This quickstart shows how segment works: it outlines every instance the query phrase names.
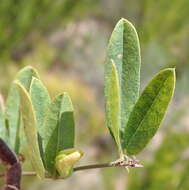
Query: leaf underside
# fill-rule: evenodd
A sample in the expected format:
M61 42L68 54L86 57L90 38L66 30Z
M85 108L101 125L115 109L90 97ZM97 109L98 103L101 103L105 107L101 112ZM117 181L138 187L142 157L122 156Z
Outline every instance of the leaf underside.
M44 178L45 176L45 171L42 160L40 154L38 142L37 129L37 123L36 118L30 96L29 94L23 86L17 81L18 82L15 82L18 88L20 96L20 103L22 116L23 122L23 126L26 138L26 139L28 150L27 149L29 156L30 154L31 161L33 168L37 174L40 178Z
M119 129L121 133L121 141L123 141L122 133L123 133L130 114L133 108L133 107L137 100L139 95L140 81L140 61L141 63L139 41L137 33L133 25L125 19L121 19L117 24L114 29L109 42L107 54L107 59L105 65L105 90L106 112L106 118L107 124L110 130L113 128L110 118L111 116L111 108L108 103L110 100L107 98L110 97L109 93L111 93L110 90L113 84L110 84L109 80L112 76L112 69L111 62L114 61L118 75L119 85L120 98L119 113ZM115 139L118 138L114 136ZM109 132L113 133L112 131Z
M147 86L144 90L139 99L134 107L132 112L130 115L124 134L125 142L123 146L124 151L129 155L134 155L140 153L146 145L156 132L164 116L167 109L169 103L173 95L175 84L175 73L174 69L165 69L157 74Z
M34 110L36 115L37 123L37 128L39 133L42 138L44 133L43 125L46 111L48 107L51 102L51 101L50 97L46 88L40 80L34 77L33 76L30 88L30 94L33 106L34 106Z
M112 60L110 64L111 64L111 70L110 75L106 80L106 92L108 92L106 95L106 106L108 111L107 118L109 130L110 130L120 150L121 148L119 131L120 127L119 124L120 126L120 96L119 85L118 76L115 65Z
M8 125L8 136L10 141L10 145L15 151L19 151L19 146L18 146L20 139L20 117L19 108L20 102L18 90L16 85L14 84L16 83L12 83L10 89L6 103L5 118ZM31 82L33 76L39 78L39 76L36 70L30 66L26 66L28 67L25 67L21 70L18 73L15 78L15 80L17 80L28 90L29 90Z

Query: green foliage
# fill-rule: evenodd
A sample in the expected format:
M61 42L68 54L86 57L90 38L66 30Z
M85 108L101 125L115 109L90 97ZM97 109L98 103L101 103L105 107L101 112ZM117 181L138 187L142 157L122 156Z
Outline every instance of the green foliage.
M122 148L120 156L124 153L130 155L135 155L142 151L146 145L155 134L165 114L168 105L173 95L175 83L175 73L174 69L167 69L162 71L151 81L137 101L139 94L140 64L140 51L138 38L135 29L129 22L122 18L115 27L115 28L110 39L107 58L108 60L105 64L105 83L106 117L108 127L110 131L117 143L120 149L119 145L121 142ZM115 68L111 65L115 62Z
M120 151L121 151L121 145L119 136L120 122L119 124L120 116L120 96L119 85L118 74L115 65L113 61L110 62L112 63L107 63L110 65L109 72L110 77L107 77L106 82L106 90L105 88L107 103L106 105L107 109L107 118L108 126L112 135L113 135L118 146Z
M156 190L160 189L185 190L189 188L188 180L188 159L183 157L183 154L187 151L188 147L188 140L189 136L188 133L182 133L184 132L177 133L173 132L169 132L164 138L164 139L155 153L152 160L146 166L142 171L132 171L129 177L129 181L128 188L130 190L134 189L139 190Z
M54 26L58 26L61 24L73 19L73 16L78 15L75 13L79 12L81 13L88 5L92 3L90 0L65 0L61 1L57 0L52 1L46 0L31 0L27 1L21 0L14 1L8 0L2 0L0 6L0 29L1 27L0 36L1 36L0 41L0 47L1 57L6 57L7 60L12 54L14 58L18 52L18 57L28 51L32 47L32 43L33 37L39 36L39 34L43 34L47 31L50 31ZM15 46L18 47L15 52Z
M107 125L112 135L118 146L120 157L125 158L122 154L135 155L142 151L143 149L155 134L166 112L169 103L174 93L175 79L175 69L166 69L157 74L144 90L139 98L140 76L140 50L138 37L134 26L125 19L121 19L116 26L112 34L108 48L108 54L105 66L105 89L106 115ZM7 102L6 115L6 120L8 132L8 136L11 140L11 145L17 153L20 153L20 144L28 149L29 157L34 170L40 178L50 177L55 178L61 177L66 178L72 174L74 164L81 158L82 153L74 148L75 144L75 130L74 111L71 99L66 92L59 95L51 101L47 90L41 81L36 71L31 67L26 67L19 72L11 87ZM24 130L24 137L20 134Z
M166 69L158 73L153 79L144 90L139 99L135 105L131 114L130 115L129 120L125 129L124 135L125 135L124 139L125 139L123 147L126 152L130 155L137 154L145 147L149 140L153 137L157 130L166 111L168 105L172 97L174 91L175 81L175 73L174 69Z
M22 153L23 149L27 149L27 155L31 162L32 166L38 177L43 178L45 177L47 171L48 175L54 177L60 175L57 171L55 164L56 157L60 151L64 151L65 149L74 148L75 135L74 126L75 128L73 108L71 100L67 93L60 95L51 102L47 89L42 83L35 69L31 67L26 67L17 74L15 79L11 86L11 87L6 104L6 121L4 118L4 114L3 109L0 110L1 132L2 137L6 134L12 148L17 154ZM70 167L71 169L74 165L74 161ZM6 122L6 128L4 125Z
M19 94L16 86L15 83L12 83L9 92L8 97L6 103L5 117L7 125L8 131L7 133L9 141L10 141L10 145L18 154L19 148L18 144L20 144L19 133L20 135L20 124L21 126L20 117L20 110L19 112L20 101ZM36 70L29 66L26 67L19 71L15 78L15 80L17 80L28 90L29 90L32 79L32 77L36 77L39 78L38 74Z
M56 97L52 102L47 111L47 113L45 119L43 128L45 129L44 136L44 146L45 153L44 155L45 163L47 170L53 175L57 174L56 173L55 162L55 158L60 151L66 149L75 147L74 146L74 126L73 109L71 101L67 93L65 93Z
M121 19L117 24L114 29L111 36L108 47L107 56L107 60L105 66L105 97L110 91L106 91L106 86L108 89L108 79L111 74L111 64L109 64L112 59L115 64L118 74L120 88L120 119L121 117L120 126L120 130L124 131L125 126L129 117L129 115L139 95L140 81L140 50L138 37L135 29L133 25L125 19ZM109 109L107 105L107 116ZM109 122L108 125L111 129L111 125Z
M45 171L42 160L40 154L38 142L37 125L36 114L35 116L34 110L29 92L18 82L15 82L19 90L20 100L21 111L23 120L23 126L26 137L26 139L28 151L29 156L32 158L31 161L33 167L38 177L43 178L45 177Z
M40 80L34 77L33 76L32 81L30 87L30 94L32 103L34 107L34 111L36 116L37 121L37 125L38 131L41 137L43 136L44 131L43 126L45 115L45 111L48 107L51 101L47 90Z

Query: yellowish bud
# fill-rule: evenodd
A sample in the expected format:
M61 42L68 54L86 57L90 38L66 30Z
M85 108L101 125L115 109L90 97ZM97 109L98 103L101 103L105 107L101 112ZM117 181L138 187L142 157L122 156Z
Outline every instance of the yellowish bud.
M82 157L83 154L84 153L78 150L73 148L74 149L67 149L59 152L57 156L56 157L55 162L55 166L58 172L61 177L65 178L70 176L73 170L73 167L78 160Z

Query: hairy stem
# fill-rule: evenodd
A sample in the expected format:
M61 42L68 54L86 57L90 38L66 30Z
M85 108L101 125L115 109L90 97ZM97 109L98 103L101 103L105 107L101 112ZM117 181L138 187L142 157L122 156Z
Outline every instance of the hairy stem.
M74 172L79 171L93 169L97 169L111 167L135 167L135 168L139 167L143 167L143 165L139 164L139 162L135 160L127 161L121 160L117 160L113 162L99 164L95 164L80 166L74 168ZM25 176L36 176L36 173L34 172L22 172L22 175ZM0 177L4 177L4 174L0 174ZM51 178L50 176L46 175L46 178Z
M74 172L77 171L85 170L90 169L106 168L109 167L144 167L136 161L134 160L127 162L122 160L118 160L114 162L113 162L98 164L94 164L82 166L76 167L74 168Z

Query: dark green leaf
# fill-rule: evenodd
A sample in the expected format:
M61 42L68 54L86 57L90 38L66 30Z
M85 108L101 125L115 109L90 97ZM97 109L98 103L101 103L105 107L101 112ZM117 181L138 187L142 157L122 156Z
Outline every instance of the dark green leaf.
M58 152L65 149L73 148L74 146L74 139L75 135L74 126L75 126L74 121L74 116L72 111L70 112L66 111L61 114L61 115L58 134L59 132L58 140L59 138L58 148Z
M51 138L53 133L57 127L60 115L61 106L63 97L63 94L62 94L58 96L52 101L47 110L47 115L46 113L43 129L44 127L43 141L44 139L44 148L46 148L48 143L49 143L50 138Z
M74 144L74 126L73 109L71 101L69 97L65 92L64 95L60 95L57 97L55 99L51 104L48 109L44 125L45 133L44 137L45 157L45 162L46 168L50 173L54 175L56 174L55 163L55 159L59 151L64 150L62 149L72 148Z
M129 120L125 129L125 132L123 148L129 155L134 155L140 152L146 145L155 134L164 116L167 109L169 103L173 95L175 84L175 73L174 69L165 69L156 75L153 79L144 90L142 94L137 102L130 115Z

